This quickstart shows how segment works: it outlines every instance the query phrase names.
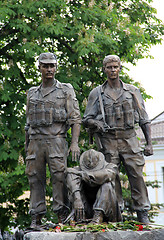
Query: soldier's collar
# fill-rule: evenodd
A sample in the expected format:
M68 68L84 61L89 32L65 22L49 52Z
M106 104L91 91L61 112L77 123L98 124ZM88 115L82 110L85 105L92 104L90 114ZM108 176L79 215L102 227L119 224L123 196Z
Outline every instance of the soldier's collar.
M101 85L102 87L101 88L101 92L104 92L104 87L107 85L108 81L107 80Z
M55 85L55 88L62 88L62 84L56 79L54 80L56 80L53 86Z
M119 80L123 89L125 90L129 90L127 87L127 86L120 78ZM101 92L104 92L103 87L104 89L104 85L105 87L108 82L107 79L102 85Z
M61 88L61 83L57 80L55 78L55 81L53 85L51 87L47 88L47 90L46 91L42 91L42 84L38 87L36 91L39 90L44 98L46 96L48 95L54 91L58 88L58 89Z
M124 90L129 90L129 87L128 89L127 84L120 80L121 83Z
M62 86L60 82L56 79L53 79L56 81L54 83L51 87L51 89L60 88L62 88ZM42 87L42 82L37 88L35 91L40 90Z

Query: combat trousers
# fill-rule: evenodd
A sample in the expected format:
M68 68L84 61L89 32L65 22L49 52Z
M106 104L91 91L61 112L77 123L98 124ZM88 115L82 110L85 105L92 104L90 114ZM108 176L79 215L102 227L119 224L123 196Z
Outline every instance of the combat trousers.
M53 212L57 212L63 208L63 207L67 207L65 203L67 199L66 192L66 188L64 172L65 171L66 163L67 143L65 139L61 137L57 137L53 139L31 139L28 147L28 151L26 159L26 173L28 177L30 188L30 215L44 215L46 212L45 193L46 195L46 165L48 164L49 169L51 174L51 178L53 190Z
M105 220L110 221L116 222L122 220L121 214L116 195L115 188L113 182L108 182L101 185L98 184L100 183L94 184L96 186L92 186L88 183L83 181L81 177L81 176L72 173L68 173L67 176L67 181L69 192L70 202L74 203L73 202L73 196L76 191L80 191L81 199L84 205L85 214L87 219L93 218L94 211L97 210L101 210L104 214Z
M89 208L88 206L92 198L94 198L93 208L94 212L96 210L101 210L104 214L105 220L113 222L117 222L122 220L121 214L117 199L116 195L115 188L111 182L109 182L102 184L103 185L97 187L93 187L87 186L87 188L86 189L84 185L84 196L86 197L86 201L83 200L86 211L87 212Z
M131 198L132 196L134 206L133 207L135 211L141 210L149 210L150 208L150 202L148 198L148 194L146 186L143 177L143 167L145 163L145 162L137 137L135 136L128 138L114 138L116 137L109 135L111 134L107 134L104 136L99 138L103 147L102 151L104 154L107 162L111 162L119 166L120 167L121 160L122 161L127 173L131 189Z

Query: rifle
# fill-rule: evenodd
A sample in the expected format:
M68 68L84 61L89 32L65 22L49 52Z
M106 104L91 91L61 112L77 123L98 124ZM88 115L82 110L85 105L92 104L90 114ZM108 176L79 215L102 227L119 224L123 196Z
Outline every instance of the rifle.
M104 131L102 132L109 132L107 131L111 128L110 127L106 122L105 117L104 105L103 104L101 92L102 92L102 86L98 86L97 89L99 101L101 114L103 122ZM103 133L101 132L102 133L98 132L94 132L96 131L93 129L89 129L89 143L92 144L93 144L93 137L94 133L96 133L95 136L96 141L98 145L99 150L100 149L103 149L99 135Z
M105 117L104 104L103 106L102 96L101 91L102 93L102 86L98 86L97 89L98 94L99 98L100 109L101 111L102 117L104 124L104 132L109 132L107 131L111 128L110 127L106 122Z

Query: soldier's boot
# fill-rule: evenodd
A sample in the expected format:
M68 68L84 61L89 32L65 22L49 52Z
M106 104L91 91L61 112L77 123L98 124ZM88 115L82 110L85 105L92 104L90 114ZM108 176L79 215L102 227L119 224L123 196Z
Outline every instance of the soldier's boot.
M32 215L31 218L31 223L30 228L36 228L37 226L37 216L36 215Z
M41 225L42 224L41 221L42 216L40 215L32 215L31 218L32 219L31 223L30 228L35 228Z
M150 223L149 220L148 215L148 211L146 210L139 210L141 211L137 211L137 217L138 221L144 224L149 224Z
M36 221L37 225L42 225L41 218L42 220L43 215L37 215L37 217Z
M101 224L103 221L103 212L100 210L95 210L94 213L91 223L92 224Z

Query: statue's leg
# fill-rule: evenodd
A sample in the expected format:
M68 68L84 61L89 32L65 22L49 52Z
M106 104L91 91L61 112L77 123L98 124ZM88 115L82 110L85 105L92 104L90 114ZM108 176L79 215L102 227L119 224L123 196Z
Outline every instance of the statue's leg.
M67 216L68 212L68 201L67 188L65 178L65 173L64 173L66 166L66 153L67 145L65 139L61 138L54 138L56 139L51 139L47 142L48 148L48 163L51 174L52 183L53 191L53 211L57 213L59 222L63 222Z
M26 173L28 177L30 188L30 209L29 213L30 213L32 217L33 225L37 224L40 225L42 216L46 213L45 196L46 176L46 162L44 158L44 140L40 140L36 139L37 140L30 140L28 151L26 159Z
M107 162L116 164L118 166L118 170L120 167L120 158L118 148L118 140L115 139L103 138L102 137L101 142L103 145L103 149L102 153L105 155L105 159ZM115 189L116 193L120 208L120 209L122 212L124 208L124 204L122 196L122 189L120 181L119 170L117 175L116 174Z
M133 200L134 206L134 210L149 210L150 208L150 202L149 202L147 189L143 178L143 165L138 165L136 159L137 161L140 157L141 161L143 157L141 153L134 153L136 154L127 155L129 154L124 155L124 160L123 160L125 168L127 172L128 177L131 189L131 196Z
M117 198L114 185L112 182L107 182L109 183L105 183L101 186L100 187L97 193L96 199L94 204L93 207L94 211L101 211L103 212L103 216L107 219L114 222L120 221L122 220L120 208L119 207Z
M131 189L131 198L132 196L134 206L133 207L136 212L137 210L137 215L143 215L144 217L143 219L139 217L138 216L138 220L141 220L148 224L148 222L147 212L150 208L150 201L149 201L147 189L144 181L143 174L143 167L145 163L145 161L142 153L139 147L138 146L138 141L135 139L129 139L126 143L126 153L122 152L123 163L127 172L128 177Z
M122 159L124 165L127 172L128 177L131 188L131 194L134 204L134 209L137 210L149 210L150 208L150 203L148 197L147 189L143 178L143 169L145 162L142 152L137 139L136 137L133 137L129 139L122 140L122 143L119 144L122 145L122 149L120 152Z

